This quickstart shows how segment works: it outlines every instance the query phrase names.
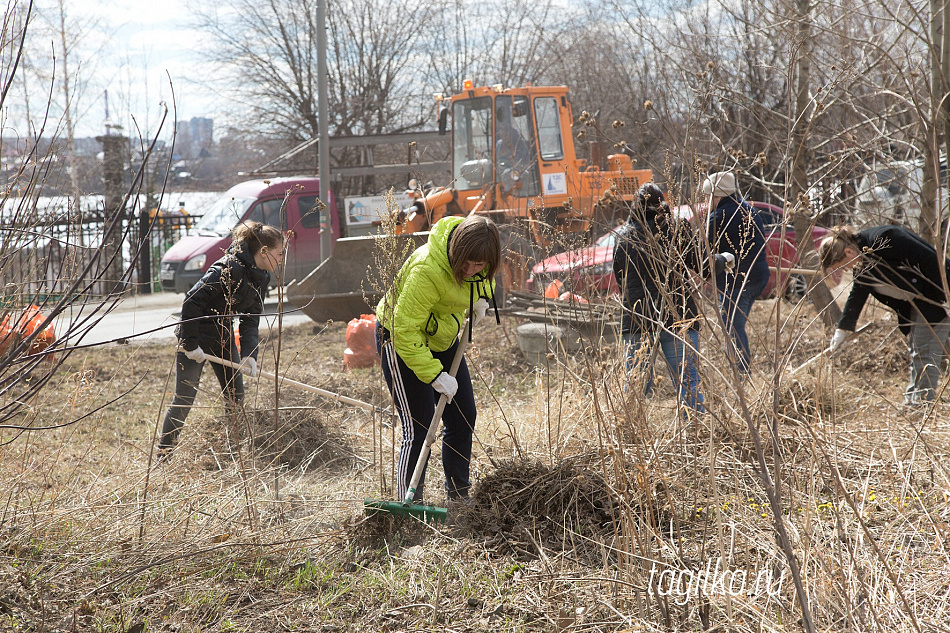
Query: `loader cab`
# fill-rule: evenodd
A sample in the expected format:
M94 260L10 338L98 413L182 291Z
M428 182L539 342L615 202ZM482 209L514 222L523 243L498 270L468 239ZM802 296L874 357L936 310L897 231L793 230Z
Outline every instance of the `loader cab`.
M529 97L522 95L487 95L455 100L452 107L453 171L456 189L461 190L483 190L493 184L502 185L505 194L522 198L537 196L540 190L536 127L532 118Z

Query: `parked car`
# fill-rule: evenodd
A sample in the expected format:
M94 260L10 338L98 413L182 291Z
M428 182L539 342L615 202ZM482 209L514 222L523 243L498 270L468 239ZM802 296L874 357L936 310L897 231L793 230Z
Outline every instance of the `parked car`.
M887 224L903 225L915 231L920 231L921 204L924 176L924 163L922 159L872 163L857 185L855 196L854 222L860 226ZM946 218L950 209L950 194L947 187L947 164L945 160L940 164L940 198L943 206L941 217Z
M321 214L319 200L319 179L311 177L287 177L243 182L229 189L202 217L195 227L194 233L183 237L163 255L161 263L160 277L163 290L182 293L190 289L216 260L222 256L231 242L230 231L241 220L253 220L289 231L288 249L284 259L283 283L303 278L321 262ZM331 193L328 208L334 242L341 235L335 201Z
M543 260L533 267L527 281L528 292L544 293L550 284L554 283L558 289L569 289L578 295L599 295L614 294L619 292L615 277L612 269L613 255L618 233L611 231L596 240L593 245L560 253Z
M557 281L558 288L568 289L577 294L589 296L610 294L619 292L612 268L613 254L617 236L616 231L611 231L599 238L590 246L561 253L543 260L534 266L527 282L529 291L543 293L548 285ZM761 214L767 234L766 256L771 268L778 268L781 262L781 276L772 269L772 275L760 298L770 298L776 295L777 289L784 289L784 296L792 301L801 300L807 287L807 279L799 274L789 274L788 269L793 267L816 268L816 263L801 263L798 256L797 239L794 227L788 223L782 231L784 212L780 207L765 202L750 202ZM691 207L684 205L673 210L676 216L685 221L693 221L694 215ZM815 227L812 232L812 238L816 249L828 232L827 228ZM837 276L832 282L837 283L841 276Z

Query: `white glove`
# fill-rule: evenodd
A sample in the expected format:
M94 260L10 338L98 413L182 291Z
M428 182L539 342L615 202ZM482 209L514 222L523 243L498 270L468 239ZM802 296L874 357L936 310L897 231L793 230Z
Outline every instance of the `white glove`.
M260 376L257 363L254 357L249 356L241 360L240 367L240 371L246 375L255 378Z
M205 362L208 359L205 353L199 346L192 350L183 350L186 357L196 362L201 363Z
M475 316L475 321L476 323L482 319L486 314L489 307L489 303L487 299L483 298L479 298L472 306L473 315Z
M845 340L850 333L850 332L840 329L836 329L831 339L829 346L829 351L833 352L837 350Z
M431 384L434 389L441 394L447 396L449 403L458 391L458 382L454 377L445 372L441 372Z
M730 272L734 269L735 263L735 255L729 252L723 252L718 254L723 258L724 262L724 271Z

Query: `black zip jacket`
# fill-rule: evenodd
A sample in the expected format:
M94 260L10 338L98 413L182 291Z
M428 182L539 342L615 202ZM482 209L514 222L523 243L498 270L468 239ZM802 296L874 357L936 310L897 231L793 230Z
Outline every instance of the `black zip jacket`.
M857 321L869 295L895 311L898 317L898 326L905 335L909 334L915 313L919 312L928 323L937 323L949 316L945 306L946 298L940 271L940 264L936 250L919 236L906 228L892 224L864 229L857 234L856 241L861 250L862 260L855 269L853 285L837 327L843 330L854 331ZM889 286L907 295L904 299L881 292L881 286ZM943 262L944 267L950 277L950 266Z
M198 282L187 292L182 306L181 322L176 331L184 350L192 350L200 346L205 352L224 358L230 357L230 342L233 338L233 317L239 317L239 327L242 356L257 358L259 339L259 322L263 309L263 294L269 283L269 273L257 267L243 243L236 243L226 255L213 264Z
M625 334L633 331L650 332L660 325L670 328L676 323L690 321L689 327L697 330L699 326L699 312L690 287L690 269L707 278L708 263L699 242L698 236L685 221L673 221L667 214L651 215L641 220L632 218L619 231L614 253L613 269L622 293L624 308L621 321L622 330ZM720 254L715 259L716 272L723 270L724 260Z
M707 237L711 248L718 252L732 252L736 258L734 270L730 273L720 270L716 270L716 286L730 294L744 283L750 283L750 280L768 279L770 272L766 256L766 239L763 221L758 211L736 194L720 198L717 208L708 216Z

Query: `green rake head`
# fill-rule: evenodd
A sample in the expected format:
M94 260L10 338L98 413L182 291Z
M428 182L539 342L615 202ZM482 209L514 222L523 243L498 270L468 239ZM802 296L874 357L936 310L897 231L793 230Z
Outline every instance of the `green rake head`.
M403 502L366 499L364 503L364 511L371 516L377 513L388 513L398 517L411 517L429 524L443 524L446 520L448 512L446 508L427 505L405 504Z

